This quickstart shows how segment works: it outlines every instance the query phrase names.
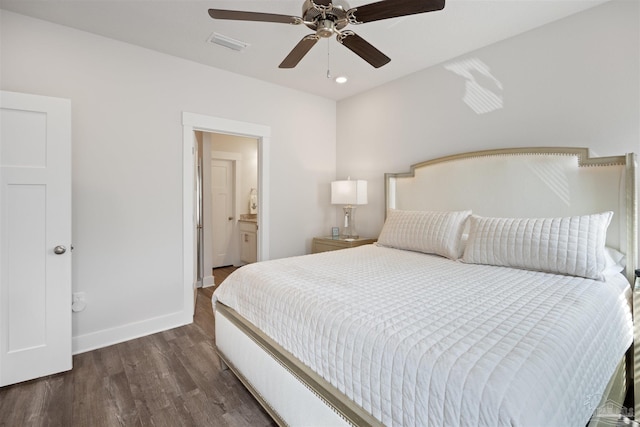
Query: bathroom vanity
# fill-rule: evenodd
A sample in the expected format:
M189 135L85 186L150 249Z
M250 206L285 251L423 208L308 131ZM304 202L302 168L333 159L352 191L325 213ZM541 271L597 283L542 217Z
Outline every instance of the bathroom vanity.
M245 215L241 215L239 221L238 220L241 241L240 244L240 258L243 263L252 263L257 261L257 229L258 231L257 215L253 214L247 214Z

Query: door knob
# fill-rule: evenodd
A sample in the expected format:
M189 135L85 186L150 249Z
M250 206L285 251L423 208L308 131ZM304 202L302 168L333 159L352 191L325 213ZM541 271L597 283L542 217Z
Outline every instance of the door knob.
M59 245L54 248L54 253L58 255L64 254L66 251L66 247L62 245Z
M228 219L230 221L234 219L233 216L229 216Z

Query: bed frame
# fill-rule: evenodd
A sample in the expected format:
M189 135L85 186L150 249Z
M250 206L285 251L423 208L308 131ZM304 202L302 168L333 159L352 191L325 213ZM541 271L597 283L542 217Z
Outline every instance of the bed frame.
M634 153L612 157L591 157L585 148L538 147L482 151L449 156L412 165L409 173L385 173L385 190L386 208L413 210L456 210L471 209L479 215L510 217L555 217L590 214L610 210L615 212L607 237L607 245L626 254L626 276L633 287L638 256L637 245L636 157ZM380 425L380 423L230 308L217 302L215 321L217 351L222 362L234 372L279 425ZM635 396L640 396L640 375L634 375L634 366L640 366L640 346L632 347L611 379L599 406L622 408L628 387L633 380ZM590 425L611 423L610 414L601 414L592 418ZM640 293L634 290L634 318L640 314ZM634 342L640 342L640 327L635 327ZM634 409L638 413L640 406L636 401Z

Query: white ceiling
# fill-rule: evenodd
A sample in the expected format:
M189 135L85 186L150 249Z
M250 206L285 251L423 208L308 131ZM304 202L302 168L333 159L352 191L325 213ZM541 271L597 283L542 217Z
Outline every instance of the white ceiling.
M276 84L337 100L341 99L532 29L611 0L446 0L446 7L441 11L348 26L392 59L390 63L378 69L372 67L332 38L319 41L295 69L283 70L277 66L304 35L312 33L305 25L213 20L206 11L213 8L266 12L300 16L303 0L0 0L0 8L68 26ZM239 52L206 42L213 31L250 44L246 50ZM327 77L328 61L332 76L347 75L349 82L340 86ZM350 0L351 7L372 2L365 0Z

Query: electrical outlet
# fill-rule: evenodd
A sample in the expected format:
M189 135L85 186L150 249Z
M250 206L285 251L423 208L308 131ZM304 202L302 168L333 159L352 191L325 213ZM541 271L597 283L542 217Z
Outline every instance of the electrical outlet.
M72 294L72 311L75 312L79 312L83 311L86 307L86 296L84 292L77 292Z

